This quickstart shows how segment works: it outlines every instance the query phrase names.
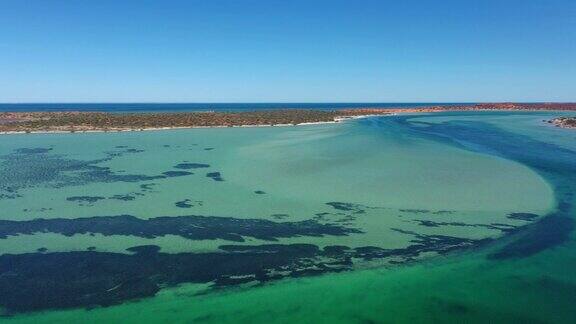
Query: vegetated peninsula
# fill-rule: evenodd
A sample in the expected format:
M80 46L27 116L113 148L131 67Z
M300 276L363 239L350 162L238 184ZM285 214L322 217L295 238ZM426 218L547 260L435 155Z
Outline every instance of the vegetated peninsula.
M280 125L298 125L316 123L338 122L345 119L373 115L387 115L391 114L454 111L511 110L576 110L576 103L485 103L482 104L433 106L414 108L371 108L373 107L334 110L294 109L287 109L233 112L197 112L175 113L114 113L92 112L8 112L0 113L0 133L55 132L119 131L127 131L203 127L271 126Z
M560 117L558 118L554 118L548 122L558 127L565 128L569 128L576 129L576 117Z

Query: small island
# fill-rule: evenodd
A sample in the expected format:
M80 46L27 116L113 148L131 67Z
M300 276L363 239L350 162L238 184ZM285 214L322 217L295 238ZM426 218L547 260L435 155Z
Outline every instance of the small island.
M228 112L142 113L69 112L6 112L0 113L0 134L66 132L97 132L155 130L204 127L228 127L305 125L323 123L334 123L349 119L378 115L386 115L410 113L428 113L452 111L493 111L497 110L510 111L529 111L552 110L572 111L576 110L576 103L483 103L485 104L451 105L432 106L413 108L384 108L372 107L329 110L301 109L286 109ZM562 124L572 125L570 118L566 121L561 121Z
M576 117L560 117L547 121L550 123L556 126L555 127L576 129Z

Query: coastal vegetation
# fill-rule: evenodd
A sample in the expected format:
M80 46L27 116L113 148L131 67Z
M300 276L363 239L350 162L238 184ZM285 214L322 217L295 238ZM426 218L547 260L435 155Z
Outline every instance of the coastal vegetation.
M174 128L207 127L266 126L334 122L344 119L367 115L383 115L401 113L412 113L454 111L501 110L576 110L576 103L530 103L526 104L510 103L498 103L490 104L479 104L434 106L415 108L376 108L370 107L362 108L331 110L296 109L286 109L234 112L196 112L174 113L115 113L93 112L8 112L0 113L0 132L4 133L15 132L71 132L94 131L117 131ZM567 125L571 125L571 118L558 120Z

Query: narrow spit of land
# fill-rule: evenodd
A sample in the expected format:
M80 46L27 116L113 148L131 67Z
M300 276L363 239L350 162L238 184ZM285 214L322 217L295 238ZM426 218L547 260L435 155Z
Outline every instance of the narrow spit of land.
M260 111L230 112L198 112L176 113L123 113L83 112L8 112L0 113L0 133L63 132L116 131L130 131L179 128L208 127L270 126L291 125L338 122L346 119L372 115L385 115L403 113L413 113L455 111L510 110L571 110L576 111L576 103L495 103L488 104L432 106L416 108L363 108L332 110L327 111L306 109L297 110L291 109L284 109Z

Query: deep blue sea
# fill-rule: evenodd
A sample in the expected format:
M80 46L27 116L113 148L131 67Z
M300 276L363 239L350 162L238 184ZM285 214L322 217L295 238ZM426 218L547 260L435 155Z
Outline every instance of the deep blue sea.
M367 107L382 108L413 108L435 105L458 105L464 103L0 103L0 112L11 112L34 111L42 112L57 111L90 111L127 113L132 112L179 112L202 111L248 111L272 109L309 109L328 110L348 108L363 108Z

